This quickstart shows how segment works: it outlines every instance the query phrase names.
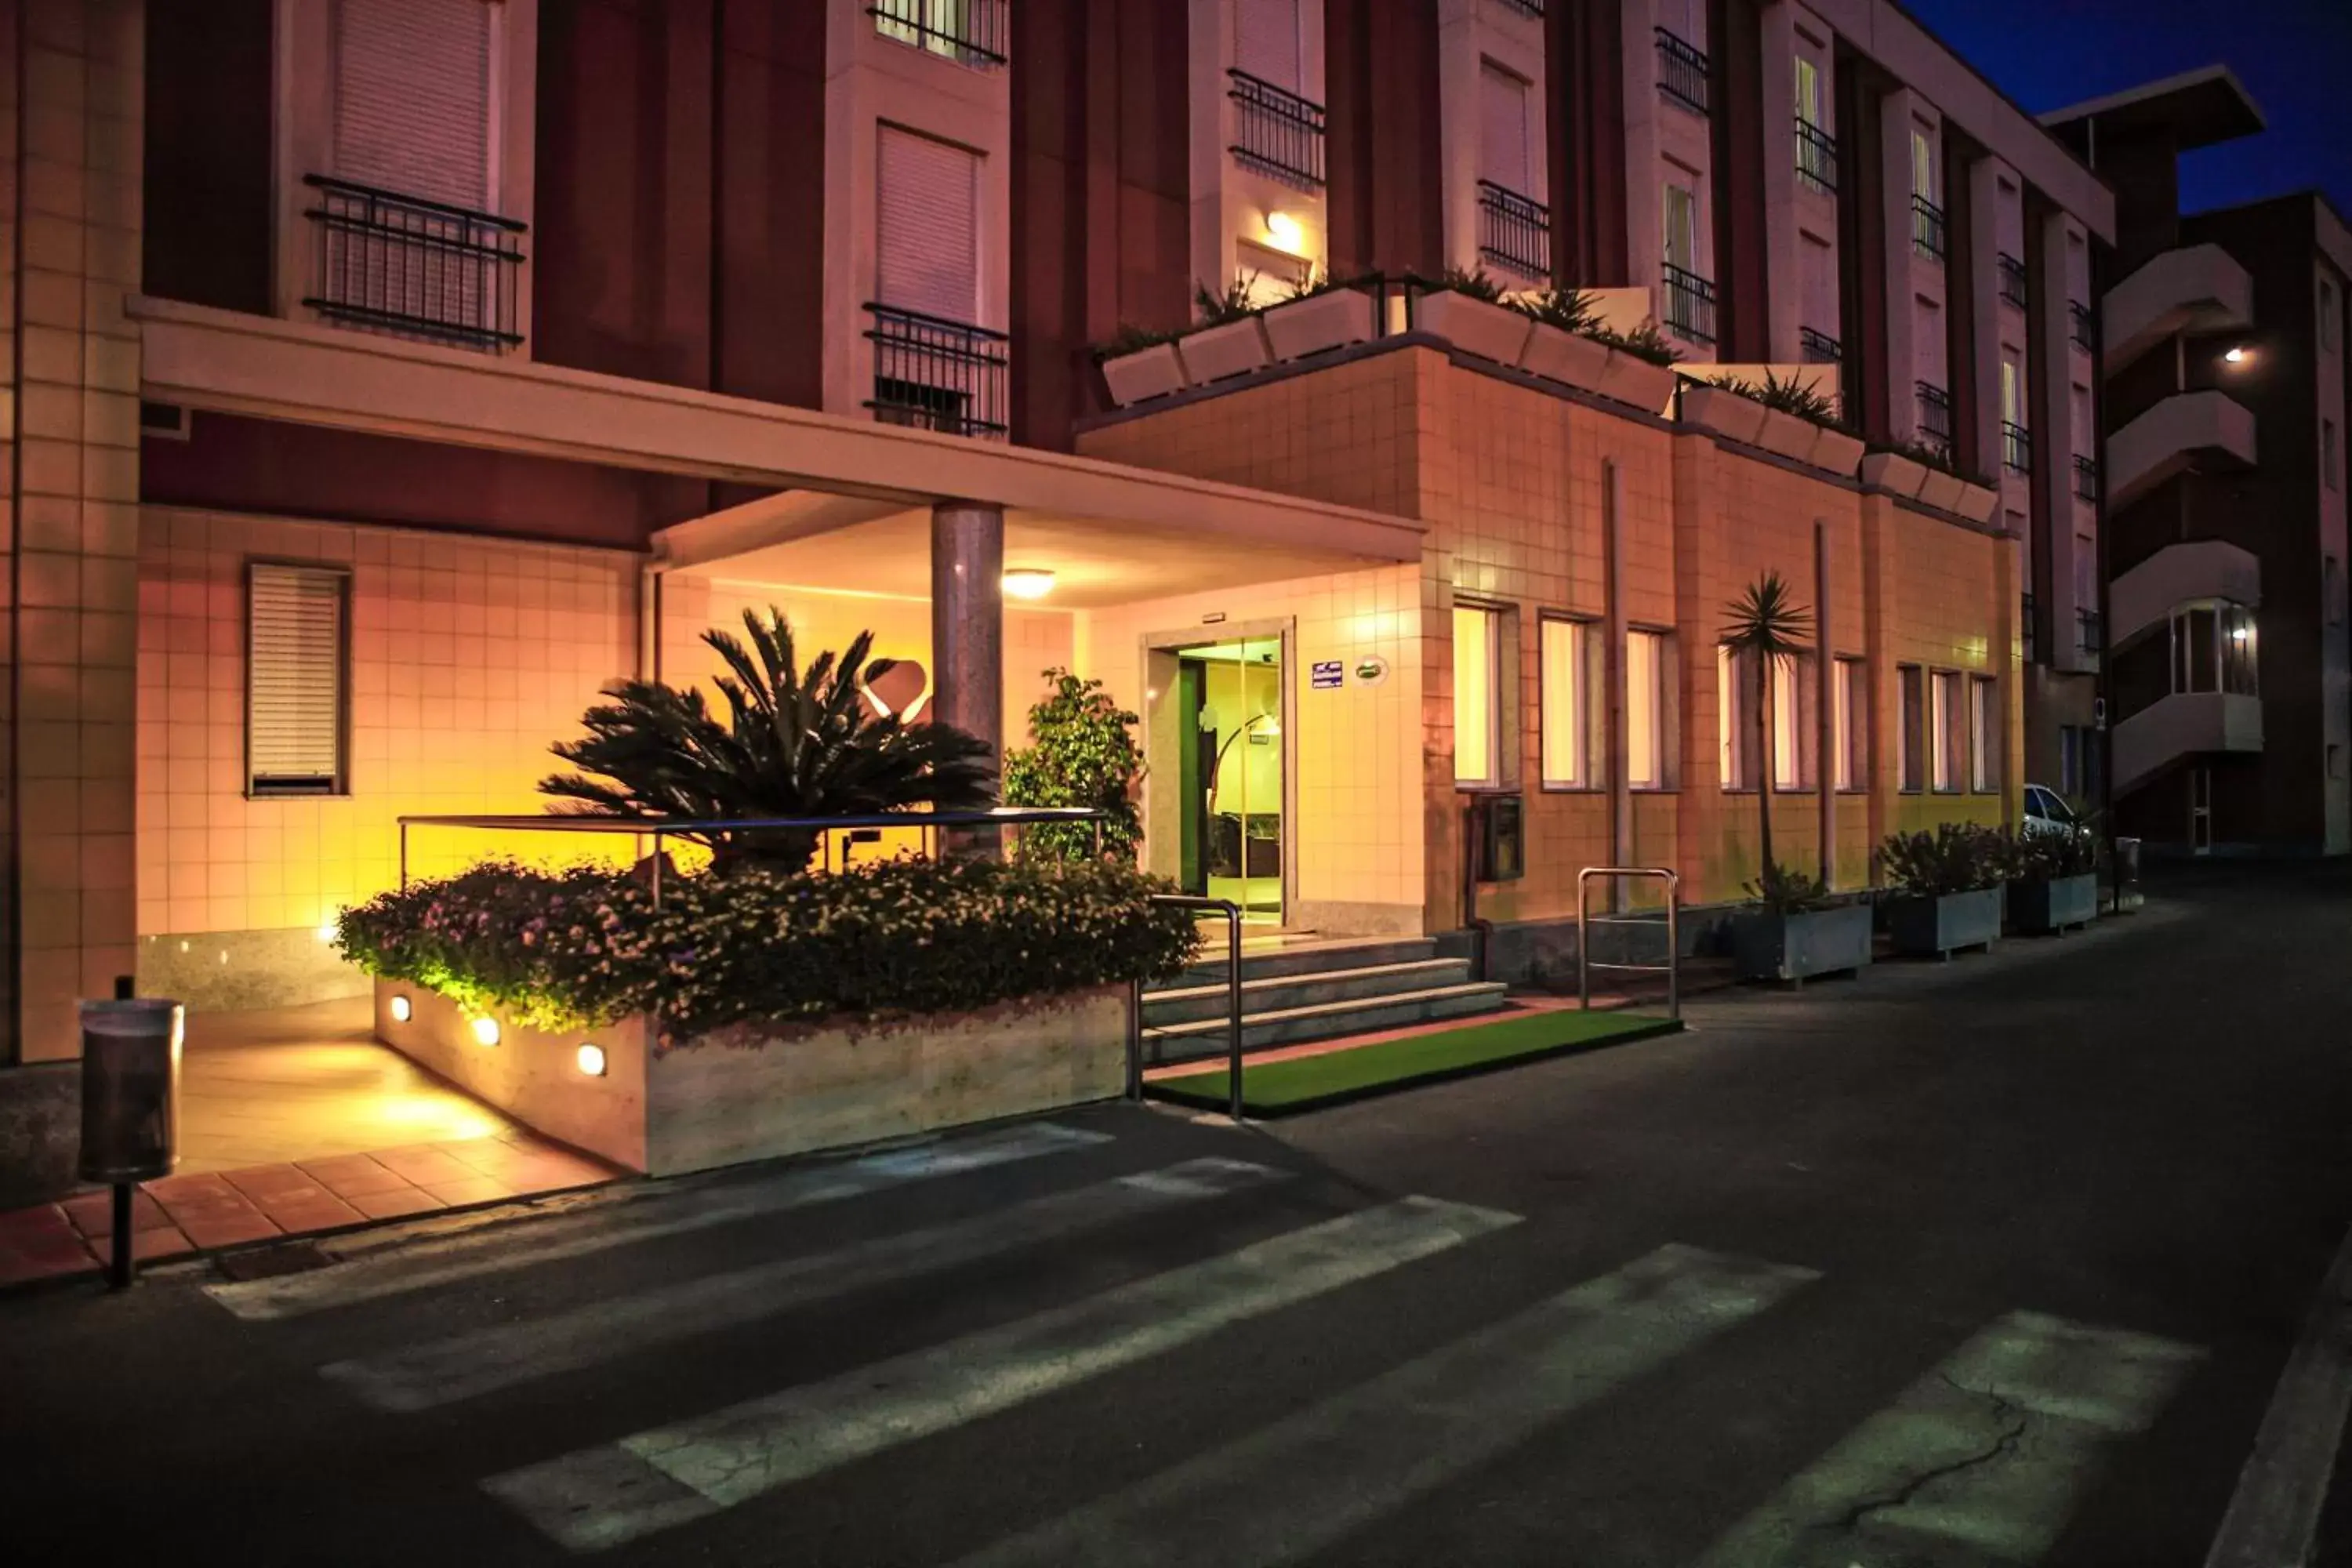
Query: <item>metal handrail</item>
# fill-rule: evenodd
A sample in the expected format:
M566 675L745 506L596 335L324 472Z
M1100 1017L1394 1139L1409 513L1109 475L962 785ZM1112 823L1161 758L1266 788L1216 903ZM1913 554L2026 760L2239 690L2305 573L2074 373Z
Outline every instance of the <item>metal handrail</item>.
M1149 896L1151 904L1223 913L1228 927L1229 1090L1228 1110L1232 1121L1244 1121L1243 1070L1243 997L1242 909L1234 900L1181 894L1156 894ZM1131 986L1128 1050L1128 1099L1141 1098L1141 992L1139 981Z
M1591 1010L1591 972L1596 969L1620 973L1664 973L1667 977L1669 1018L1679 1022L1679 874L1668 868L1592 867L1580 869L1578 879L1579 903L1577 914L1580 1008ZM1666 891L1667 962L1664 964L1595 963L1591 957L1590 927L1594 924L1653 924L1649 917L1622 915L1592 917L1589 908L1589 885L1594 878L1608 879L1612 882L1632 879L1656 879L1664 881Z

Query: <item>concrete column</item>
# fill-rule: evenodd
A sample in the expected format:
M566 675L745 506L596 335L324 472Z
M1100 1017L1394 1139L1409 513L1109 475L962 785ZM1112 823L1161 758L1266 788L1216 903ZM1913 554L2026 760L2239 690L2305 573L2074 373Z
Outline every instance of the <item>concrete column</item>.
M1799 226L1795 134L1796 7L1792 0L1767 0L1761 16L1762 120L1766 151L1762 163L1765 189L1766 239L1770 279L1768 358L1773 363L1790 363L1801 361L1799 332L1802 324L1803 291ZM1826 112L1832 84L1822 81Z
M997 752L1002 751L1003 510L999 505L948 500L934 505L931 538L933 718L984 740Z
M1627 622L1623 601L1625 475L1616 459L1603 459L1604 599L1604 679L1606 694L1608 773L1611 805L1611 865L1630 865L1634 852L1630 775L1630 725L1627 686ZM1622 911L1625 905L1624 884L1612 879L1612 909Z
M1818 517L1814 523L1816 670L1816 783L1820 837L1819 876L1826 886L1836 886L1837 773L1835 709L1835 684L1840 671L1835 654L1828 521Z
M1969 164L1969 274L1950 280L1948 303L1955 305L1963 289L1971 301L1971 336L1967 347L1972 363L1978 449L1966 457L2001 488L2006 476L2000 383L2002 359L2000 334L2001 308L1999 297L1999 163L1986 156ZM2021 406L2020 422L2031 428L2031 421Z
M1881 100L1880 195L1885 207L1885 323L1888 430L1898 440L1916 438L1919 424L1916 386L1920 378L1913 237L1913 141L1916 97L1907 87L1885 95ZM1870 172L1856 168L1853 177L1868 178Z

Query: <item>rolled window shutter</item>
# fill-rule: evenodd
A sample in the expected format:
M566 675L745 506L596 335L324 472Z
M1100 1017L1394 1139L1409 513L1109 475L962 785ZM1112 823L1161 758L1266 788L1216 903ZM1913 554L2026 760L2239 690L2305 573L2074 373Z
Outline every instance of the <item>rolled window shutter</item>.
M1481 142L1482 178L1516 194L1531 196L1528 165L1527 84L1517 77L1486 64L1481 70L1482 137Z
M882 304L967 324L977 324L976 205L980 160L974 153L945 143L886 126L880 128L877 233L877 298Z
M345 180L478 211L489 207L491 30L497 0L335 0L334 174Z
M1238 6L1236 62L1241 71L1293 92L1301 91L1299 19L1297 0L1240 0Z
M254 794L332 794L342 788L342 696L345 598L343 575L332 570L255 563L249 571L247 758L250 786Z

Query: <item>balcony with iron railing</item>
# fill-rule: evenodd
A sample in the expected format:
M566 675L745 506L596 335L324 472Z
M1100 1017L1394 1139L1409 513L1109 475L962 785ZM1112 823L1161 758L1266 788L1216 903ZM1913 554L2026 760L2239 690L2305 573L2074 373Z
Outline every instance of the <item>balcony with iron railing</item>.
M1796 121L1797 169L1801 185L1822 195L1834 195L1838 187L1838 144L1836 139L1822 128L1800 115Z
M866 10L875 19L876 30L885 37L980 69L1006 65L1010 47L1006 0L875 0Z
M1954 440L1953 411L1949 394L1945 388L1922 381L1916 384L1916 437L1923 444L1938 448L1948 454L1951 451Z
M1912 237L1914 250L1918 256L1940 264L1946 260L1948 254L1947 218L1943 209L1925 195L1915 193L1912 198L1913 223Z
M1714 283L1670 261L1663 266L1665 307L1663 322L1669 331L1695 344L1711 346L1717 342L1717 300Z
M1799 332L1801 355L1805 363L1842 363L1843 349L1839 340L1811 327L1801 327Z
M1709 114L1709 57L1668 28L1655 27L1659 89L1664 96L1697 114Z
M2003 301L2023 309L2028 305L2028 289L2026 272L2023 263L2017 258L2003 251L1997 256L1999 298Z
M1009 431L1008 335L929 314L868 302L874 323L866 334L873 346L873 394L866 403L878 422L960 435L1002 439Z
M1548 206L1506 187L1483 179L1477 183L1479 250L1482 257L1507 269L1539 280L1550 275L1550 223Z
M1235 68L1228 70L1229 98L1235 109L1235 140L1229 149L1237 159L1290 184L1319 190L1325 184L1326 113L1323 106Z
M2074 494L2080 500L2095 503L2100 498L2100 477L2099 465L2095 458L2076 454L2073 458L2074 477Z
M2088 655L2103 651L2105 639L2103 616L2095 608L2078 607L2075 613L2076 631L2076 646L2079 652Z
M1499 0L1504 8L1531 19L1539 21L1544 19L1546 11L1545 0Z
M2036 602L2034 595L2029 591L2021 594L2020 627L2022 657L2024 663L2031 664L2036 661L2038 637L2036 625Z
M519 345L517 295L525 255L520 245L527 226L519 221L320 174L309 174L303 182L316 195L306 215L313 236L310 286L301 303L320 317L341 324L498 352Z
M2028 429L2011 421L2002 421L2002 458L2004 468L2013 472L2029 473L2032 467L2032 437Z
M2093 350L2095 341L2095 324L2091 308L2082 302L2070 300L2068 305L2070 342L2075 347L2089 352Z

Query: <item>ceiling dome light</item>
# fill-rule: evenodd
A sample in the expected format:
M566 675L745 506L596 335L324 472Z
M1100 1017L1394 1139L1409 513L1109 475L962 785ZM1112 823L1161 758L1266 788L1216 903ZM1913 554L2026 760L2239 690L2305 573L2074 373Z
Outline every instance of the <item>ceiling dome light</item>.
M1052 571L1040 569L1014 569L1003 572L1001 581L1003 593L1013 598L1030 601L1041 600L1049 595L1055 586L1055 575Z

